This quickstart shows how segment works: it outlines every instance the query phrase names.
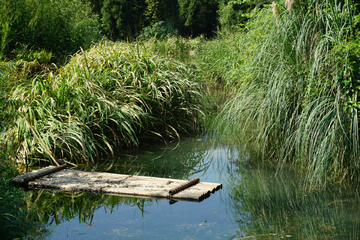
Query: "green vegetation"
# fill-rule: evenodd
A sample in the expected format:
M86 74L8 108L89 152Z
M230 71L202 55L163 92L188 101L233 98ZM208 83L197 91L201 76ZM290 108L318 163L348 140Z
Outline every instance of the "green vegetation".
M192 134L200 131L198 119L199 109L199 81L195 71L178 62L165 57L156 56L135 45L123 43L103 42L86 51L75 55L67 65L53 73L43 76L39 76L19 84L12 92L11 99L22 102L23 106L19 110L16 126L7 131L7 140L12 139L12 146L20 159L27 159L27 164L31 164L47 156L51 160L65 158L69 161L87 161L101 155L113 155L120 147L137 145L140 138L149 137L164 139L175 138L182 134Z
M26 214L20 211L22 204L22 200L25 196L24 192L12 186L11 179L18 173L10 151L6 151L6 147L2 147L0 153L0 172L2 173L0 177L0 234L5 239L12 239L26 235L27 231L31 226L32 222L27 219ZM12 109L16 109L20 105L16 102L7 100L0 94L0 133L2 137L7 129L12 127L13 123L9 121L17 113ZM0 137L0 144L3 146L5 142Z
M0 192L13 192L18 199L22 193L14 190L8 180L15 174L16 164L31 166L35 164L65 162L77 163L91 161L103 156L113 156L121 149L136 147L142 142L151 139L166 141L178 138L182 135L197 135L205 125L208 129L209 118L221 110L213 125L219 137L229 138L247 151L257 153L255 157L275 163L280 170L289 166L305 174L304 184L311 189L330 182L358 182L360 174L359 115L360 102L358 94L360 88L359 15L357 7L351 0L336 0L277 1L177 0L172 1L152 0L22 0L16 1L0 0L0 141L2 177ZM20 219L11 209L11 205L5 205L1 221L10 220L9 216Z
M238 139L243 146L250 146L259 153L259 157L276 161L281 169L287 162L306 173L306 182L311 187L331 181L357 181L359 177L359 143L357 95L358 83L357 75L358 57L356 49L358 45L358 32L356 28L359 19L352 3L346 2L327 1L318 5L307 1L291 5L295 1L286 1L287 5L273 3L272 6L263 9L247 24L245 32L237 35L240 42L239 54L238 61L241 67L233 69L238 76L235 83L231 73L225 80L238 88L234 98L228 102L219 117L219 130L222 134L231 133L230 137Z
M15 1L9 0L0 0L0 38L1 42L0 57L12 58L24 58L21 54L21 50L26 49L36 51L46 50L53 53L55 58L60 58L64 55L70 54L76 52L80 47L87 48L94 42L98 41L101 37L100 30L100 24L92 12L89 4L85 4L80 0L56 0L52 1L42 0L19 0Z

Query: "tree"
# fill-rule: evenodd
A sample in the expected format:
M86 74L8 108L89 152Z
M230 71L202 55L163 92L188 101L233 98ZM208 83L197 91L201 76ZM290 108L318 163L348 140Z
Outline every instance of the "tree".
M102 21L104 26L108 33L108 37L113 40L131 38L134 34L138 32L143 28L145 19L144 14L146 7L145 0L105 0L101 9L102 17Z
M179 0L180 10L180 17L182 21L184 28L184 32L192 36L196 36L202 34L209 36L213 35L216 29L217 25L217 13L219 5L218 1L214 0Z
M147 6L144 14L146 17L147 22L151 25L161 21L169 21L173 23L174 24L178 22L179 10L179 5L178 0L145 0Z
M235 26L239 24L243 24L249 19L246 14L246 13L250 13L255 7L259 7L260 5L259 1L250 1L252 0L243 1L245 0L239 1L223 0L220 4L218 14L218 18L221 29L227 31L231 30L233 26ZM266 2L262 1L261 4Z
M96 14L101 18L102 17L101 13L101 9L103 5L104 0L87 0L85 1L89 2L92 8L92 11Z
M54 0L50 1L46 0L0 0L0 41L1 45L0 54L9 58L14 57L14 49L27 48L35 51L44 50L49 51L58 56L75 52L81 47L85 48L91 45L92 41L97 41L100 37L100 25L91 10L89 4L79 0Z

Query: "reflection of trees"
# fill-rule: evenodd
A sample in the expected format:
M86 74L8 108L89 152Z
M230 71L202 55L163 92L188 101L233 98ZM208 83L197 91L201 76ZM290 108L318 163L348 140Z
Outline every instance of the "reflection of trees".
M332 239L337 238L344 239L357 239L360 228L359 199L356 191L350 187L338 186L331 186L322 191L318 190L311 192L306 192L300 183L299 175L292 173L281 172L281 176L277 175L274 169L255 166L244 166L244 163L237 163L237 168L232 175L229 182L229 195L227 204L230 211L241 232L249 236L256 236L255 239L276 239L290 237L297 239Z

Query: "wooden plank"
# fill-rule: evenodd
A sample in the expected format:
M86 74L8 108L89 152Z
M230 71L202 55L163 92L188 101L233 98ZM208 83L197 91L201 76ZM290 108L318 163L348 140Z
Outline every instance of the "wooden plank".
M59 166L51 166L47 167L37 170L21 175L18 176L13 179L13 182L16 184L25 184L30 181L55 172L62 170L66 168L66 164Z
M172 195L173 195L177 193L194 185L196 184L201 180L197 177L191 180L186 183L180 185L176 187L169 190L169 194Z
M69 191L80 191L101 193L119 195L158 198L165 198L177 200L201 201L209 196L216 191L222 188L222 185L218 183L213 183L199 182L175 194L169 194L169 191L181 185L188 183L189 181L166 178L161 178L129 175L109 173L99 172L89 172L70 169L65 169L63 170L57 171L28 182L28 186L32 188L47 188L64 190ZM30 177L20 177L18 179L27 179Z

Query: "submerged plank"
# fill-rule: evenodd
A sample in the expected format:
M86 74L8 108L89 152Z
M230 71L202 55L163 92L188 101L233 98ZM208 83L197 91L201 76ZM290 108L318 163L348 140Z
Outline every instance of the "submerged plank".
M168 192L181 186L188 185L189 181L165 178L148 177L109 173L99 172L91 172L69 169L63 169L35 179L31 175L31 180L27 182L28 186L32 188L47 188L64 190L69 191L81 191L132 196L144 197L163 198L178 200L201 201L209 196L216 191L222 188L222 184L217 183L195 182L193 181L191 186L175 193L171 194ZM30 179L26 176L24 177L19 177L14 179L14 181L22 182L15 179Z

